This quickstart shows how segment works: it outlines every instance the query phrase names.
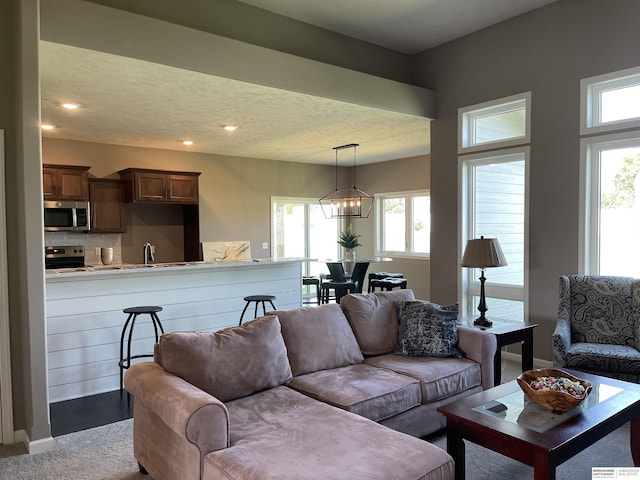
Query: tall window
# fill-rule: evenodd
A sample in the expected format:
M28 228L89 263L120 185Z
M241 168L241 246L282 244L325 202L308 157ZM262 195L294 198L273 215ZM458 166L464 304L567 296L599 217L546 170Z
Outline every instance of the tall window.
M273 255L277 257L301 257L323 259L339 258L339 248L337 241L339 230L339 220L325 218L317 199L273 197L272 202L272 235ZM318 276L321 272L322 266L316 262L305 262L303 266L303 275Z
M640 67L581 80L582 107L581 112L582 153L581 160L581 227L579 269L588 274L614 275L640 277L640 257L635 255L637 239L640 232ZM618 133L610 133L615 130L625 130Z
M606 136L596 143L591 138L585 145L585 172L590 181L585 187L587 195L585 202L587 215L585 219L584 266L583 271L594 274L640 277L640 256L635 254L640 233L640 153L640 137L636 131L636 135Z
M412 257L419 256L428 256L430 251L430 197L428 191L410 192L381 194L376 196L377 226L377 246L376 250L379 255L408 256Z
M460 109L459 114L460 135L461 219L459 252L460 258L468 239L483 237L498 238L508 264L504 267L486 269L486 293L489 317L524 321L526 314L527 261L528 257L528 169L529 147L523 143L529 141L529 113L530 93ZM480 295L480 269L461 268L461 311L463 316L477 316L477 307ZM523 145L507 149L503 147L519 144Z

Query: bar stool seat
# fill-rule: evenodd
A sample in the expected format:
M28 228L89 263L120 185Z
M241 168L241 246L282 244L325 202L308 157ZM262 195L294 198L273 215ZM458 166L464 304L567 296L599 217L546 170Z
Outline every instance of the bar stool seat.
M385 290L390 291L395 288L407 289L407 280L404 278L394 278L390 277L385 279L371 280L369 283L369 292L374 292L376 288L380 288L381 290Z
M316 302L319 306L321 302L321 293L320 284L321 282L319 278L315 277L305 276L302 280L303 286L310 285L315 286L316 294ZM315 302L308 301L303 301L303 304L310 304Z
M153 357L153 353L143 354L131 355L131 345L134 327L137 317L142 314L149 314L154 329L155 343L159 342L159 337L158 330L164 335L164 330L157 313L164 309L159 306L137 306L123 309L123 313L129 314L122 330L120 342L120 359L118 365L120 369L120 393L122 396L123 388L123 372L131 366L131 360L138 358ZM124 340L126 335L127 337L127 348L126 357L124 354Z
M263 314L266 314L266 309L265 302L269 302L272 308L276 311L276 308L273 302L277 297L273 295L252 295L244 297L244 300L246 303L240 318L239 325L242 325L244 315L248 307L251 303L255 303L254 318L257 318L258 305L261 303L262 304Z
M368 293L373 292L375 287L376 286L372 285L372 281L377 280L383 280L389 278L398 278L403 279L404 275L401 273L377 272L368 274L368 279L369 280L368 287ZM405 286L404 288L406 288L406 284Z

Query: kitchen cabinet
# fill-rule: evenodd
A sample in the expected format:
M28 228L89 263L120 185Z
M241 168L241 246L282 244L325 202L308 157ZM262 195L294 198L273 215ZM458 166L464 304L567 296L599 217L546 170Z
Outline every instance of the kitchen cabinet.
M91 219L91 233L122 233L126 232L125 216L123 200L124 185L122 181L115 179L89 179L89 192Z
M91 167L67 165L51 165L47 164L43 166L43 195L45 200L89 200L88 181L88 171Z
M130 168L119 172L121 179L125 182L124 201L128 203L144 202L152 203L198 204L199 198L198 182L199 172L178 172L142 169L136 169Z

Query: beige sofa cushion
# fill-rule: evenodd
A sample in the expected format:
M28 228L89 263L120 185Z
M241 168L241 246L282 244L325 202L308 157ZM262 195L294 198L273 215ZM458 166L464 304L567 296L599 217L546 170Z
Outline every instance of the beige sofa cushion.
M482 385L482 378L481 365L474 361L466 358L461 359L430 357L411 357L391 354L368 358L364 361L367 365L390 370L416 379L420 381L422 401L423 404L439 401Z
M408 480L451 480L454 476L454 462L446 452L432 443L404 434L313 399L286 387L278 387L227 403L230 421L231 443L229 448L210 453L204 459L204 479L285 480L336 480L340 479L383 480L397 479Z
M269 312L279 317L282 327L282 335L284 339L293 375L297 376L321 370L335 368L362 362L363 356L348 321L338 304L328 304L317 307Z
M349 294L342 298L340 304L352 327L361 350L366 355L379 355L394 352L398 343L398 315L395 301L415 301L414 292L408 288L394 291L376 292L368 294Z
M379 421L401 413L421 404L421 392L419 380L386 369L378 368L363 364L356 364L329 370L315 372L295 377L288 386L321 401L375 421Z
M265 316L246 323L242 326L224 329L214 333L180 332L165 334L161 336L156 352L156 361L169 372L180 377L224 402L270 388L288 383L292 377L285 346L281 333L280 322L276 316Z

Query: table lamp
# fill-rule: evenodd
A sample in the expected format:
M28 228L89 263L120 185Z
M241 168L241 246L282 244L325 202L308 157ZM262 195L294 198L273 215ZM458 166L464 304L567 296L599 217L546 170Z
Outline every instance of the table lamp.
M486 305L485 294L485 279L484 272L486 268L495 267L506 266L507 263L497 238L485 238L482 236L478 239L474 239L468 240L461 263L461 267L478 268L482 271L479 279L481 284L481 294L478 309L480 313L480 317L475 320L474 325L482 327L490 327L493 323L485 318L485 314L488 309Z

